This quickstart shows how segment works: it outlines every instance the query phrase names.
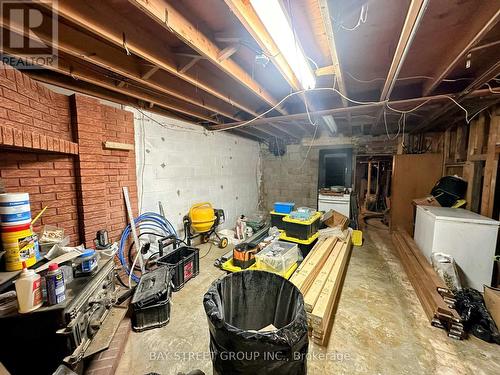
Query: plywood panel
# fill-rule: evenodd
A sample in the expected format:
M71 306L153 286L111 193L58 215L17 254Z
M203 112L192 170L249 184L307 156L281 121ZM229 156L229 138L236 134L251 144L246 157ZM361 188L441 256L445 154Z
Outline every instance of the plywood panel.
M420 198L430 194L431 190L440 177L442 172L443 156L441 153L430 153L426 154L415 154L395 155L394 160L391 201L391 229L397 227L404 228L408 233L413 233L413 211L411 201L416 198Z

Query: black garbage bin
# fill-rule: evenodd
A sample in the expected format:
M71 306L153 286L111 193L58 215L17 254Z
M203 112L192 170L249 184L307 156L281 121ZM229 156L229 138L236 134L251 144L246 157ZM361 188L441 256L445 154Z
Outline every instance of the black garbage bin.
M306 364L308 347L307 319L302 294L292 283L278 275L269 272L248 270L227 275L213 283L205 295L203 301L208 320L210 335L210 349L212 356L214 374L307 374ZM257 332L272 324L277 330L266 332Z

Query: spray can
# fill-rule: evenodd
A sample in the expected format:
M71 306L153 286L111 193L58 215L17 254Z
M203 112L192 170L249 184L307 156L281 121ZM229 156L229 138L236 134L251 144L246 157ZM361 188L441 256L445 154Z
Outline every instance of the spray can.
M49 265L48 271L45 277L47 294L47 301L49 305L55 305L60 303L65 300L65 286L63 272L57 264L53 263Z

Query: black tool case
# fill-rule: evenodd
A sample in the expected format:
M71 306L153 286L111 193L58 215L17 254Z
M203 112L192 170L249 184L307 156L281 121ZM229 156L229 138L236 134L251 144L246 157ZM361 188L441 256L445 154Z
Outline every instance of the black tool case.
M168 266L163 266L147 273L142 276L135 290L131 303L133 307L133 327L134 331L141 331L161 327L167 324L170 318L170 301L172 293L172 273Z

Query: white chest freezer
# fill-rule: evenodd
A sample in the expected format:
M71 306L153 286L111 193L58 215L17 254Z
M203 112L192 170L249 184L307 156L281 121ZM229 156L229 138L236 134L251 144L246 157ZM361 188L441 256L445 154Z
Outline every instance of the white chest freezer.
M326 212L330 210L334 210L340 213L349 218L350 216L350 194L334 195L330 195L318 194L318 210Z
M414 238L418 246L429 261L433 252L441 252L453 256L458 266L461 279L465 285L483 291L483 284L490 286L492 277L499 222L464 209L426 206L417 206Z

